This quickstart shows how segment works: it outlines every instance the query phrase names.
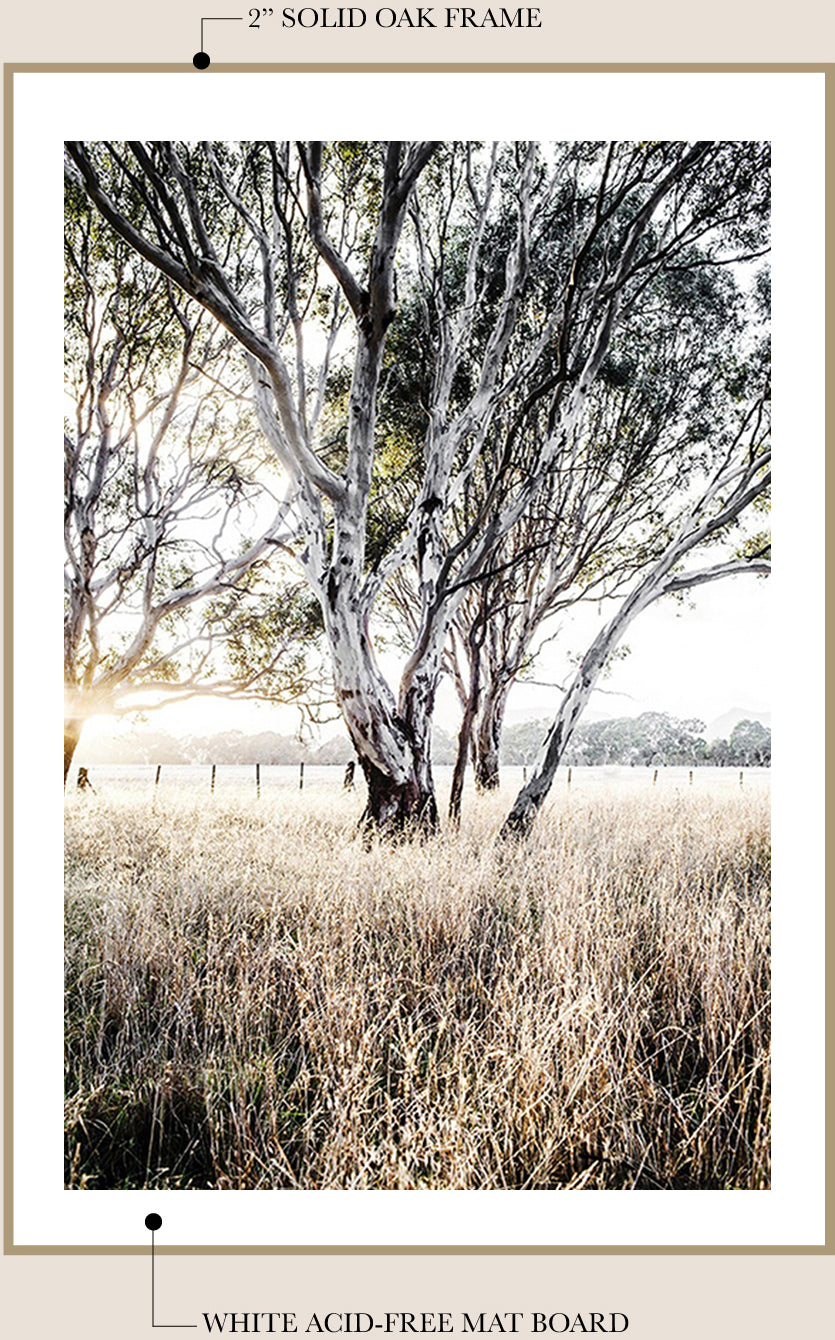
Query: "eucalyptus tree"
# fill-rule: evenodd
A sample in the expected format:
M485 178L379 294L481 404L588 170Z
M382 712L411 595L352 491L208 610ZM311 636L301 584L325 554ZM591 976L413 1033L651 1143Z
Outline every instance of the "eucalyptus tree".
M731 733L729 743L732 760L747 766L771 766L771 732L758 721L746 719L737 723Z
M723 264L760 247L766 210L767 168L763 146L725 143L558 144L306 143L86 145L68 144L69 170L118 234L233 334L247 355L259 422L290 482L294 513L302 533L296 556L321 606L338 700L368 783L367 821L388 829L437 819L429 749L431 719L450 623L467 590L488 570L497 548L522 519L558 460L577 440L614 335L660 275L699 256ZM409 454L409 501L395 528L380 538L381 446L377 414L389 332L396 317L398 283L425 312L425 398L420 405L419 470ZM420 603L414 638L396 695L385 681L375 655L371 624L381 594L404 565L413 564ZM316 429L333 375L341 375L346 345L351 346L344 443L331 448ZM485 476L482 502L457 537L449 518L478 472ZM525 425L536 406L547 406L547 432L532 438ZM549 274L551 301L538 304L536 276ZM109 185L104 158L121 169L119 194Z
M469 741L478 788L498 786L501 733L508 696L515 682L531 675L542 647L565 637L561 617L580 603L613 600L660 554L669 537L668 520L692 481L697 481L717 452L733 406L758 401L767 385L767 303L763 271L750 286L706 264L698 269L660 275L636 311L623 322L600 372L580 433L556 459L539 492L452 619L448 662L471 727ZM415 590L403 579L391 593L399 612L415 607ZM746 554L762 572L768 539L760 533ZM528 431L544 435L548 429L542 410L529 416Z
M276 498L262 469L256 482L260 437L251 430L249 401L235 396L235 343L102 224L84 196L69 184L65 210L64 637L64 781L86 720L94 714L146 710L209 690L241 696L254 691L287 699L309 692L312 683L306 657L316 638L318 616L304 587L267 575L266 562L288 536L287 505Z
M581 657L547 733L532 774L516 798L501 831L506 836L526 835L550 789L559 763L605 667L630 625L646 608L663 597L682 595L701 585L745 573L766 574L770 572L770 544L766 535L756 534L744 537L740 545L711 562L701 556L716 542L727 541L740 517L749 509L766 500L770 486L770 421L768 391L765 386L759 398L738 409L736 426L719 435L701 481L685 491L677 506L670 506L656 538L659 547L652 558L615 601L615 609ZM699 555L699 562L692 566L691 555Z

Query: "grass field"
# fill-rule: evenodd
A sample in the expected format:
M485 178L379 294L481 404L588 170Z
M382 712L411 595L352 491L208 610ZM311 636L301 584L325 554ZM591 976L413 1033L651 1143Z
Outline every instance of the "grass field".
M253 801L251 787L210 797L184 791L171 795L68 795L66 819L66 1181L72 1188L529 1189L763 1189L769 1186L769 803L766 789L558 795L523 847L495 843L509 796L468 799L462 827L424 843L364 848L354 835L360 800L337 790Z

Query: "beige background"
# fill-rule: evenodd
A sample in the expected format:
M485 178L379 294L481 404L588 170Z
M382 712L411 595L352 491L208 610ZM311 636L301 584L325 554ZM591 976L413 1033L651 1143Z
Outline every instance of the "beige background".
M358 31L281 29L279 14L286 0L274 0L275 15L258 31L247 31L244 23L206 25L206 44L213 59L228 62L343 61L430 62L526 61L613 62L822 61L835 59L835 12L827 0L795 0L789 5L769 0L703 0L697 5L677 5L668 0L598 0L592 5L559 0L541 0L543 28L537 31L382 31L371 25L371 16L381 5L380 0L353 0L370 15L366 26ZM198 47L201 14L246 14L255 0L231 3L227 0L144 0L140 5L101 0L44 0L35 6L20 2L4 4L2 45L4 61L188 62ZM405 6L393 0L390 7L400 10ZM311 1L293 2L296 10Z
M306 1319L312 1311L621 1311L630 1316L629 1336L639 1340L720 1340L737 1334L766 1340L824 1333L830 1323L835 1264L825 1256L429 1256L425 1257L157 1256L157 1320L193 1323L203 1311L286 1310ZM543 29L527 33L382 31L368 25L360 32L282 31L277 13L258 33L238 24L208 25L206 45L215 62L700 62L835 61L835 9L811 0L780 7L720 0L679 8L664 0L604 0L592 8L543 0ZM0 1329L9 1336L130 1339L150 1334L150 1263L147 1256L27 1256L0 1258ZM188 63L197 48L201 13L245 13L250 4L171 4L171 0L143 0L142 6L44 0L37 6L5 6L1 51L5 62Z

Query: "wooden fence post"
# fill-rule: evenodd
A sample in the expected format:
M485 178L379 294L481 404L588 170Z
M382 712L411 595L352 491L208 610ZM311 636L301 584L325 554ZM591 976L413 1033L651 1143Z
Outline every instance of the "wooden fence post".
M658 774L658 770L657 767L654 771L652 785L655 786L657 782Z
M523 765L523 783L524 785L527 781L527 769L525 765Z
M156 768L154 787L155 793L159 785L161 774L161 765L158 764Z
M261 791L260 763L255 763L256 789L256 793L257 799L260 799Z
M211 782L210 786L211 794L214 794L215 789L216 769L216 764L213 763L211 769Z
M739 786L742 787L743 785L743 772L744 771L740 770L739 777Z
M303 760L300 762L299 785L299 789L302 790L304 785L304 769L305 765Z
M348 790L354 790L355 760L350 760L346 766L343 784L343 789Z
M689 784L692 785L693 783L693 772L694 771L690 770L689 775Z
M571 787L572 771L571 767L569 765L567 775L567 787Z

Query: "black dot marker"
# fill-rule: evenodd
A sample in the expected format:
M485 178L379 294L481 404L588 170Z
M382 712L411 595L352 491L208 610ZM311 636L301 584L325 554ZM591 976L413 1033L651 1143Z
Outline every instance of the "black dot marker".
M162 1225L162 1220L160 1215L156 1213L149 1213L146 1217L144 1222L147 1229L151 1230L152 1232L158 1230Z
M200 51L193 56L193 64L196 69L200 70L204 70L208 68L210 64L210 57L206 52Z

